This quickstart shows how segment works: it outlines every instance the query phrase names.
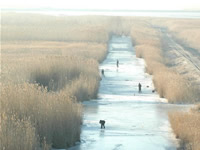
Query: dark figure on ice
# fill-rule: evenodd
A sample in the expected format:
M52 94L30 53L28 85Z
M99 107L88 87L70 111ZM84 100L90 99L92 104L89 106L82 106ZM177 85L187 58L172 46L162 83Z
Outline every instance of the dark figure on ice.
M102 69L101 72L102 76L104 76L104 69Z
M118 59L116 63L118 69L119 66L119 61Z
M139 82L138 86L139 90L139 93L141 93L141 88L142 86Z
M101 129L104 128L105 130L105 120L100 120L99 122L101 125Z

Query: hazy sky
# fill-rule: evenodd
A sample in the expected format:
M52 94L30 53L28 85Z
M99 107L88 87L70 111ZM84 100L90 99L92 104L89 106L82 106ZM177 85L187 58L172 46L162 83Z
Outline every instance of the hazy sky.
M1 8L52 8L57 8L76 9L122 9L143 10L170 10L191 9L199 9L200 11L200 0L5 0L1 2L0 3Z

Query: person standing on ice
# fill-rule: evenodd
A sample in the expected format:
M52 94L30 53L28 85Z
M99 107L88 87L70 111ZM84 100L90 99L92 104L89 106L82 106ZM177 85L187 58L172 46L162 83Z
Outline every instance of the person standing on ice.
M118 69L119 65L119 60L117 58L117 63L116 64Z
M138 86L139 90L139 93L141 93L141 88L142 86L139 82Z
M103 129L104 128L105 130L105 120L100 120L99 122L101 125L101 129Z
M102 76L104 76L104 69L101 70Z

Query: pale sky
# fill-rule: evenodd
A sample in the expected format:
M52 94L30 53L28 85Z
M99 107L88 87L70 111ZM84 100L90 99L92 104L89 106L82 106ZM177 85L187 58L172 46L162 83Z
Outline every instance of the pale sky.
M53 8L74 9L119 9L138 10L170 10L191 9L199 9L200 11L200 0L5 0L1 2L0 3L0 7L3 8Z

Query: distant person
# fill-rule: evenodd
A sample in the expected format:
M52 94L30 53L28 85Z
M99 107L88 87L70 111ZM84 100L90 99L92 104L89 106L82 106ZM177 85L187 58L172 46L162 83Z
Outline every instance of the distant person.
M105 130L105 120L100 120L99 122L101 125L101 129L103 129L104 128Z
M119 61L118 59L116 63L118 69L119 66Z
M139 83L138 85L139 93L143 92L141 91L142 85Z
M102 76L104 76L104 69L102 69L101 72Z

